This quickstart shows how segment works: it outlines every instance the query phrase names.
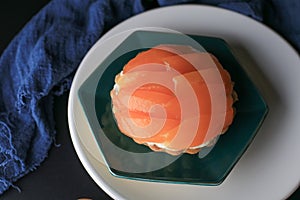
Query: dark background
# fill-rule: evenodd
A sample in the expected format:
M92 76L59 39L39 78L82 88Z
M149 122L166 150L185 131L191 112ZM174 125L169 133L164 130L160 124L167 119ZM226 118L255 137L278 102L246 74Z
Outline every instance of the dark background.
M94 200L107 200L112 199L102 191L89 176L80 162L73 147L70 136L67 121L67 108L68 94L64 94L64 95L55 99L55 114L57 126L57 136L56 141L61 147L52 147L46 160L33 172L25 176L14 184L21 189L21 193L17 189L11 188L0 197L1 200L34 200L38 199L45 200L73 200L84 197L93 199ZM1 0L0 7L0 55L13 38L31 18L33 16L44 6L50 1L48 0ZM291 200L300 199L300 188L288 199Z

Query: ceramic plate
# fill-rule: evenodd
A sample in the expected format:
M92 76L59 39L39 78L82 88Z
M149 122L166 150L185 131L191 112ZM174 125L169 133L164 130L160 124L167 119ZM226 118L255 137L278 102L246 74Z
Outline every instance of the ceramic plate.
M80 87L78 91L79 99L82 105L89 124L110 171L114 176L139 180L156 181L174 183L182 183L208 185L217 185L223 182L226 177L253 139L263 121L267 112L267 106L257 90L242 68L236 60L225 41L219 38L200 36L187 36L183 34L148 31L139 30L134 32L125 39L95 70ZM145 50L160 44L181 44L188 45L193 42L197 43L201 51L209 52L216 56L223 66L231 75L232 79L235 83L235 90L238 95L238 100L235 104L236 113L234 121L226 133L220 136L215 146L203 148L198 154L193 155L185 154L177 156L172 156L165 153L151 151L146 146L136 144L133 140L121 133L116 124L111 109L111 103L110 92L113 88L115 76L120 72L125 64L139 53Z
M204 6L186 5L184 6L176 6L157 9L138 15L125 21L111 30L96 43L82 62L76 74L70 93L68 114L71 136L77 153L85 168L98 185L111 196L115 199L179 199L187 198L192 199L282 199L287 197L298 187L300 178L300 162L298 158L300 154L299 135L300 121L300 95L297 91L300 84L298 76L300 69L299 55L279 36L271 30L255 21L239 14L222 9ZM107 38L117 35L122 31L144 26L163 27L179 31L187 34L212 36L224 39L232 48L234 54L262 94L269 107L269 114L255 138L243 156L223 183L218 186L206 186L144 182L118 178L111 175L105 165L103 159L81 106L77 95L78 89L87 78L121 41L109 44L105 43Z

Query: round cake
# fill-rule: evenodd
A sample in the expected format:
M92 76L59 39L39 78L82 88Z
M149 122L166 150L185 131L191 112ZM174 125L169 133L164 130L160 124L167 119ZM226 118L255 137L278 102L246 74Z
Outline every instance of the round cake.
M216 57L210 53L198 51L189 46L179 45L170 45L166 44L157 46L139 53L126 64L123 69L115 78L115 85L111 91L112 109L115 120L120 131L127 136L132 138L136 143L146 145L154 151L162 151L174 155L178 155L182 153L194 154L200 151L204 147L210 146L215 144L219 135L224 133L232 123L234 118L235 112L233 105L237 98L230 75L222 66Z

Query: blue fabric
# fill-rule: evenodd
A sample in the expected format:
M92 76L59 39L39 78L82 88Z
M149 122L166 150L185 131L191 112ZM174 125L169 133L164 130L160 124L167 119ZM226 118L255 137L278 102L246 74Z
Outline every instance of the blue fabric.
M36 168L45 158L55 139L55 123L53 113L53 95L61 95L70 88L73 76L81 60L90 47L108 30L121 21L146 10L156 7L187 3L207 4L226 8L244 14L269 26L286 38L299 52L300 48L300 18L296 16L300 8L300 1L296 0L283 1L279 0L264 1L260 0L193 0L102 0L53 0L33 18L11 42L0 58L0 195L18 179Z

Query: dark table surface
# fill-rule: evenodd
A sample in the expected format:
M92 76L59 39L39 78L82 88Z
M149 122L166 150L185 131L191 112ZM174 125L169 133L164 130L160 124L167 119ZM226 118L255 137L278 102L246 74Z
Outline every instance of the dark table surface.
M14 184L21 189L21 192L13 188L11 188L2 195L0 199L11 200L34 200L38 199L45 200L70 200L85 197L95 200L103 199L101 200L111 199L104 191L99 188L86 172L76 154L70 136L67 121L67 109L68 94L55 98L55 114L57 126L57 135L56 142L61 145L58 147L52 147L47 158L38 169L22 178ZM44 6L50 1L48 0L40 0L36 1L32 0L6 0L0 2L0 55L13 38L31 18L34 15ZM293 200L300 199L300 188L288 199Z

